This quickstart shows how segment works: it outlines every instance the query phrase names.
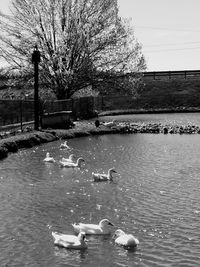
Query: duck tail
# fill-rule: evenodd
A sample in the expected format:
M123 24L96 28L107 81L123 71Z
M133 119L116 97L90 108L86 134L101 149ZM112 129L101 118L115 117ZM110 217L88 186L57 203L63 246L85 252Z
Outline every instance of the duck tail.
M77 223L73 223L72 226L74 229L77 228L78 224L77 226Z
M100 178L94 174L93 176L93 180L96 182L100 180Z
M75 232L78 233L80 232L79 225L75 223L73 224L72 225L72 226Z
M60 167L64 167L64 163L61 161L59 161L59 163Z
M139 245L139 240L136 238L135 240L136 246Z
M52 235L54 239L54 243L57 243L59 239L58 233L54 232L52 232Z

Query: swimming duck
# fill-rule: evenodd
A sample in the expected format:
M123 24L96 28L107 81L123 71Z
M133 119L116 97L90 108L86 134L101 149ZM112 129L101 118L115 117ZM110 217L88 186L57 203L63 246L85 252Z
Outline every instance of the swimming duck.
M110 168L112 169L109 169L107 174L103 174L97 173L92 172L92 176L95 182L109 181L113 181L113 178L112 173L117 173L115 169L114 168Z
M69 158L65 158L63 157L61 161L64 162L73 162L74 156L74 154L70 154L72 155L69 155Z
M131 234L127 234L123 231L121 229L117 229L119 230L116 230L113 236L114 240L115 238L115 243L119 245L123 246L127 248L133 248L137 247L138 244L139 246L139 240Z
M88 224L82 223L76 224L72 224L73 228L76 233L83 232L86 234L103 235L110 234L110 231L109 226L113 226L113 225L108 219L104 219L100 221L99 224Z
M48 162L55 162L55 160L52 156L51 158L49 151L48 153L47 151L46 156L43 161Z
M84 159L80 157L81 158L78 158L76 163L73 162L61 161L60 162L61 167L71 167L75 168L76 167L80 168L81 167L81 163L84 162Z
M52 235L54 239L54 243L55 245L70 249L83 249L87 248L87 246L85 238L85 233L81 232L77 235L79 236L65 234L61 234L54 232L52 232Z
M60 148L63 149L69 149L71 148L67 145L67 141L64 141L64 143L61 143Z
M116 123L114 119L113 121L105 122L104 121L103 125L109 127L116 126Z

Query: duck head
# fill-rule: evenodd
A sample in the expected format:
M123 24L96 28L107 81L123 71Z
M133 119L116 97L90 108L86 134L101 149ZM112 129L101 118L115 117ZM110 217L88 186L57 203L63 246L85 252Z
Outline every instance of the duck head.
M110 173L117 173L117 171L113 168L111 168L110 171Z
M81 162L85 162L85 160L81 157L77 159L77 163L80 164Z
M101 227L105 227L109 225L114 226L108 219L104 219L100 221L99 226Z
M117 172L114 168L110 168L112 169L109 169L108 174L109 181L110 179L112 182L113 178L112 174L114 173L118 173Z
M112 238L114 238L114 239L119 237L120 236L124 235L126 233L120 229L117 229L114 234Z
M80 169L81 166L81 163L86 161L81 157L77 159L77 165Z
M69 159L73 160L75 157L75 155L74 154L70 154L69 157Z
M80 232L78 235L78 239L81 241L88 241L86 240L86 236L85 232Z

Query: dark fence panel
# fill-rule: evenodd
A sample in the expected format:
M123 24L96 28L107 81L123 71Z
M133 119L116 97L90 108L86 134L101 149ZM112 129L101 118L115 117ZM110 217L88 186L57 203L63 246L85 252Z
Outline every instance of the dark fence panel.
M199 79L200 77L200 70L184 70L182 71L157 71L143 72L143 77L147 79L155 79L153 80L162 79Z
M73 102L72 104L72 99L68 99L66 100L55 100L49 101L51 100L43 101L41 104L42 112L48 113L55 112L66 111L70 111L72 110Z
M86 119L91 117L94 116L95 109L96 110L102 109L99 106L98 102L97 97L90 96L88 97L74 98L73 101L72 113L74 117L75 118Z
M86 119L93 116L95 110L101 110L102 108L101 101L102 103L101 97L100 99L92 97L82 97L82 98L63 100L49 101L51 100L40 102L40 109L39 113L41 117L45 113L51 113L65 111L72 111L72 118L75 119L79 118ZM34 100L0 100L0 128L1 132L4 128L3 126L7 126L10 125L11 129L15 125L20 124L18 127L21 125L21 130L24 123L30 122L34 122Z
M87 119L95 116L95 111L119 110L138 109L174 108L175 107L200 107L200 95L188 93L181 92L174 92L170 94L166 92L161 94L157 93L152 96L152 94L144 94L141 98L137 98L129 96L103 96L75 98L75 99L56 101L45 101L40 103L40 116L44 113L49 113L65 111L72 111L72 119L76 120L78 118L83 119ZM0 130L3 131L4 126L18 124L18 128L19 127L28 122L34 121L34 101L22 100L0 100Z
M18 123L25 122L33 120L34 116L34 103L33 101L15 100L0 100L0 126Z

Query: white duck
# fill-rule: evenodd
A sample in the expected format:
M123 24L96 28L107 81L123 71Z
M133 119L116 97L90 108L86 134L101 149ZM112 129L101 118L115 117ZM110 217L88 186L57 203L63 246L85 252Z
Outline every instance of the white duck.
M109 181L113 181L113 177L112 175L113 173L117 173L115 169L114 168L110 168L112 169L109 169L107 174L103 174L97 173L92 172L92 176L95 182Z
M76 224L72 224L73 227L75 232L77 233L84 232L86 234L103 235L110 234L110 230L109 226L113 226L113 225L108 219L104 219L100 221L99 224L88 224L82 223Z
M43 161L48 162L55 162L55 160L52 156L51 158L49 151L48 153L47 151L46 156Z
M113 121L105 122L103 124L104 126L111 127L116 125L116 123L114 119Z
M115 238L115 243L119 245L123 246L127 248L134 248L138 246L139 244L139 240L131 234L127 234L123 231L121 229L117 229L119 230L116 230L113 236L114 240Z
M87 248L87 246L85 238L85 233L81 232L77 235L79 236L65 234L61 234L54 232L52 232L52 235L54 239L54 243L55 245L70 249L83 249Z
M64 141L64 143L61 143L60 146L61 149L70 149L70 148L67 143L67 141Z
M80 157L81 158L78 158L76 163L73 162L61 161L60 162L61 167L69 167L76 168L76 167L80 168L81 167L81 163L84 162L84 159Z
M68 156L70 157L68 158L64 158L64 157L60 160L63 162L73 162L74 158L74 154L72 154Z

